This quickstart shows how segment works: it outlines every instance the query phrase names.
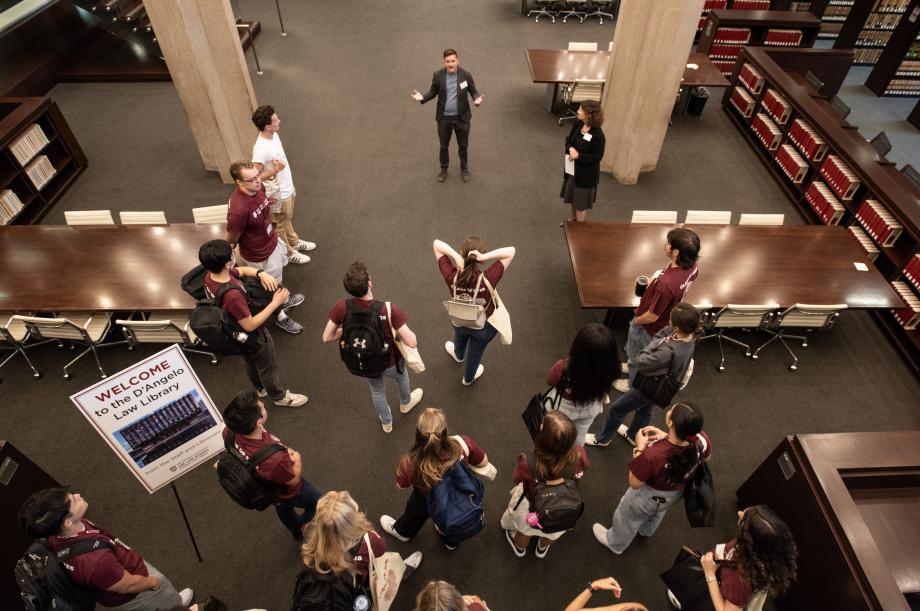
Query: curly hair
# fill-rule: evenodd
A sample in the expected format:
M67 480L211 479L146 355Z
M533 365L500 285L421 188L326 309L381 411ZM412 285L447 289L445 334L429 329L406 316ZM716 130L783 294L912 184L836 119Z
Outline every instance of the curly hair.
M579 105L584 112L586 117L585 123L592 128L598 128L602 126L604 122L604 114L599 102L594 100L585 100Z
M269 105L258 106L254 112L251 119L256 128L261 132L272 123L272 117L275 113L275 109Z
M774 512L764 505L759 505L746 508L741 519L736 548L738 562L751 583L753 591L767 590L773 597L785 592L796 578L797 566L797 548L790 529Z

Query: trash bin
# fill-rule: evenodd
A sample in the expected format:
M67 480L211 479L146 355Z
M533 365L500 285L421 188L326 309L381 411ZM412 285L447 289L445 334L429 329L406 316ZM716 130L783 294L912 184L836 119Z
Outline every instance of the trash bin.
M687 108L687 113L692 116L700 116L706 103L710 96L709 90L705 87L696 87L691 90Z

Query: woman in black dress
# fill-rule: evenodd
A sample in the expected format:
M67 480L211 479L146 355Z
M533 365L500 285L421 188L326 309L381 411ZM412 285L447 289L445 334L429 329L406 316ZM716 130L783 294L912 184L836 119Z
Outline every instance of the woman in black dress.
M564 202L571 205L571 212L567 220L584 221L588 210L593 208L600 174L600 163L604 155L605 147L605 136L601 128L604 118L599 102L586 99L579 107L576 120L565 142L565 155L574 162L574 176L566 172L560 195ZM567 163L570 169L572 164Z

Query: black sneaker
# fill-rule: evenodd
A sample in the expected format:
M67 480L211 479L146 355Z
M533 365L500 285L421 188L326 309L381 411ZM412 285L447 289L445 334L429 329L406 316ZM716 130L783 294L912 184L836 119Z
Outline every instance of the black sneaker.
M508 529L504 529L506 539L512 548L514 553L516 557L521 558L525 557L528 548L519 548L514 541L514 535L515 531Z
M462 169L461 172L461 177L463 182L469 182L471 177L470 172L466 169Z
M301 333L303 329L302 325L301 325L289 317L288 317L283 320L276 319L275 322L276 326L277 326L286 332L292 334L297 334Z
M438 183L442 183L446 180L447 176L447 171L446 169L442 169L438 175L437 178Z

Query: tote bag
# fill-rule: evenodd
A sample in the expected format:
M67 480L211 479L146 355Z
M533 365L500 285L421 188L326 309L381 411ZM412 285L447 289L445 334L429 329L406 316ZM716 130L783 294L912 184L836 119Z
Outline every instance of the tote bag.
M500 337L500 341L502 345L510 345L512 342L512 331L509 313L503 302L489 281L482 276L491 295L494 306L493 314L488 317L488 322L497 330Z
M705 576L700 560L700 554L685 546L680 551L671 568L660 574L668 589L680 603L682 611L714 611Z
M548 410L558 410L562 397L561 393L557 391L553 395L554 387L550 387L545 393L537 393L531 398L522 415L525 424L532 439L535 439L540 430L543 418Z
M388 321L395 344L406 365L410 371L417 373L425 371L425 366L417 347L409 347L400 339L392 324L392 318L390 302L386 302L385 305L387 312Z
M371 588L373 593L374 603L373 607L374 611L389 611L395 599L406 568L403 560L397 552L388 552L379 557L375 557L370 540L369 534L365 534L364 539L367 545L368 561Z

